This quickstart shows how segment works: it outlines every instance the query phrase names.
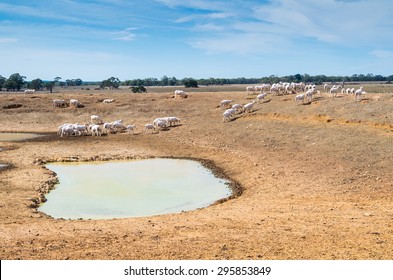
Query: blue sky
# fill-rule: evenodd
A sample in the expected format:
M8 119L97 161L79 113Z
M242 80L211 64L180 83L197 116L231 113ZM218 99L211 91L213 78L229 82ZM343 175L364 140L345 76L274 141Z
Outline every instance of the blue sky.
M220 0L216 1L198 0L145 0L141 1L115 0L18 0L0 1L0 75L5 77L18 72L29 80L37 78L50 80L58 76L64 80L79 78L85 81L99 81L114 76L122 80L151 77L160 79L164 75L181 79L185 77L202 78L217 78L260 77L273 75L280 76L296 74L325 75L379 74L393 75L393 0L274 0L266 1Z

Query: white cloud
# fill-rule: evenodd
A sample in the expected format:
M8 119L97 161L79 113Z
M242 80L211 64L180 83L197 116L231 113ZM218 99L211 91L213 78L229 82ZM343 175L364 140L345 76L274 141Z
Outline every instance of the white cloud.
M387 50L374 50L369 53L377 58L382 59L388 59L393 58L393 51Z
M0 43L14 43L18 41L18 39L14 38L0 38Z

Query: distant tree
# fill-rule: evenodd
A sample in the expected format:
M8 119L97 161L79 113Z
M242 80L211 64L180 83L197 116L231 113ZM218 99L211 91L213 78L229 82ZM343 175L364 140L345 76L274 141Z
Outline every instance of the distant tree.
M112 77L106 80L102 81L100 87L103 88L107 87L111 89L116 89L118 88L120 84L120 80L118 78Z
M197 80L196 80L192 78L185 78L183 81L185 87L187 88L196 87L194 88L198 87L198 83Z
M39 78L32 80L29 84L28 88L29 88L33 89L37 91L42 90L43 87L44 89L44 82L40 79Z
M160 83L162 87L163 86L167 86L169 82L169 79L165 74L161 79Z
M170 77L172 78L169 78L168 84L171 86L177 85L178 81L175 77Z
M45 83L45 85L46 89L50 91L51 94L53 91L54 86L55 88L55 82L53 81L52 81Z
M59 83L59 82L62 78L58 76L59 77L55 77L54 80L55 86L60 84Z
M1 92L4 85L5 81L6 83L6 78L0 75L0 90Z
M25 83L24 79L27 77L23 76L22 76L18 73L14 73L16 74L12 74L4 83L4 87L8 90L7 91L11 90L16 91L14 90L19 91Z
M135 93L142 93L147 92L146 88L142 85L138 86L135 86L131 87L132 92Z

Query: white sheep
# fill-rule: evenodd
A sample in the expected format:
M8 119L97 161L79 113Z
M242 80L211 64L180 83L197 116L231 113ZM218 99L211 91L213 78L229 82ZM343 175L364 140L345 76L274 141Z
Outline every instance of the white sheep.
M243 109L242 105L238 104L233 104L231 108L235 110L235 113L240 113L244 110Z
M178 123L180 123L180 118L176 117L168 117L166 118L165 118L167 122L167 123L169 126L173 126L177 124Z
M70 99L70 106L74 106L72 107L78 108L82 106L81 102L76 99Z
M102 129L100 125L96 124L95 124L93 125L92 125L90 129L91 131L91 135L94 136L101 136L102 134Z
M127 125L126 128L129 134L131 134L131 130L134 135L136 129L137 128L135 124L131 125Z
M264 99L267 95L267 93L262 93L258 95L257 94L256 100L258 103L262 100L264 100Z
M298 105L300 104L300 101L303 105L304 103L304 99L305 101L306 95L304 94L299 94L295 96L295 100Z
M175 99L178 95L179 96L182 98L186 98L189 96L184 92L186 91L180 90L175 90L174 95Z
M335 86L335 85L330 89L330 93L331 93L333 98L336 97L337 97L337 92L338 94L339 88L343 87L341 85Z
M97 115L91 115L91 116L90 118L92 123L95 124L102 124L105 122Z
M65 100L64 100L57 99L53 100L52 105L53 103L53 107L67 107L68 105Z
M230 121L231 121L234 116L234 114L230 111L226 110L223 114L223 122Z
M105 99L104 98L103 103L111 103L115 101L114 99Z
M256 102L255 100L251 102L244 105L243 108L243 112L250 113L252 111L253 107Z
M122 124L122 122L116 121L112 123L112 128L117 131L117 132L126 130L127 129L125 125Z
M230 104L234 101L232 100L222 100L220 104L220 107L223 108L228 108L226 107L230 106Z
M144 130L147 134L147 132L152 131L152 134L155 130L155 126L154 125L149 123L150 124L146 124L144 128Z
M355 101L359 101L361 98L362 94L364 94L367 92L363 91L363 87L361 87L355 91Z

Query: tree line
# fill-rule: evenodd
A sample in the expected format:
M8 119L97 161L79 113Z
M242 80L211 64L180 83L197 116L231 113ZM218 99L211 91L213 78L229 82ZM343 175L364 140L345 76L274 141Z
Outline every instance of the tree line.
M200 79L188 78L178 79L175 77L164 76L160 79L155 78L133 79L122 81L115 77L111 77L100 82L83 82L80 78L72 79L68 79L61 81L62 77L56 77L50 81L44 81L38 78L30 81L26 81L26 77L16 73L11 75L8 79L0 75L0 91L4 89L7 91L19 91L23 88L33 89L37 91L46 89L51 92L55 86L65 87L70 86L95 85L99 84L100 88L105 88L116 89L120 86L129 86L133 92L145 92L145 86L178 86L193 87L215 85L246 84L250 84L267 83L271 84L279 82L300 82L318 84L329 82L382 82L392 83L393 79L393 75L386 76L370 74L354 74L351 76L333 76L319 75L299 74L284 76L278 76L272 75L267 77L255 78L206 78Z

